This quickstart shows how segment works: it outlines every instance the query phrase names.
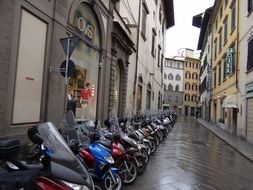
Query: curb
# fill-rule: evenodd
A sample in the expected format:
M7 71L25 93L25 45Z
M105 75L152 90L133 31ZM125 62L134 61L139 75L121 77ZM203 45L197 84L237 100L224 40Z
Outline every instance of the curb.
M206 128L222 140L228 144L237 151L245 157L250 161L253 162L253 156L247 153L249 152L242 150L239 146L234 143L229 140L231 139L228 139L219 134L209 127L204 124L200 121L198 119L194 118L197 122Z

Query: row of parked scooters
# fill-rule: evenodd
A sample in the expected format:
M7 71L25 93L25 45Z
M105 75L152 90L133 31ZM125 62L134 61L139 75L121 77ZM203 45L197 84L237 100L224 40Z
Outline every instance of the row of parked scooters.
M77 121L72 111L68 111L64 118L64 127L57 129L52 122L44 123L30 128L27 133L29 138L36 146L32 154L24 161L17 158L17 155L20 144L18 140L0 140L0 190L30 189L34 190L38 189L43 190L121 190L123 184L130 184L134 182L139 175L143 174L148 163L150 155L154 154L158 146L168 134L174 125L177 119L175 114L167 112L168 113L151 114L139 117L136 116L123 119L118 119L115 114L110 114L109 118L104 122L106 127L101 127L101 124L97 121L88 120L80 122Z

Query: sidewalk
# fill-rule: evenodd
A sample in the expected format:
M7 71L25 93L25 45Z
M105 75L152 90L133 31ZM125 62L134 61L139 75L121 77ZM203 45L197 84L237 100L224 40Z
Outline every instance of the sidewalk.
M204 120L195 118L199 123L208 129L220 138L224 140L226 142L243 155L253 162L253 145L238 137L230 134L226 131L220 128L215 126Z

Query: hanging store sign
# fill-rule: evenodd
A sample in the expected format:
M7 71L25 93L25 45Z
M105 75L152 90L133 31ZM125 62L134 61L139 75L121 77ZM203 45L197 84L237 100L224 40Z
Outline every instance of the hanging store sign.
M226 57L225 61L226 63L226 75L230 75L232 72L233 58L233 48L228 48Z

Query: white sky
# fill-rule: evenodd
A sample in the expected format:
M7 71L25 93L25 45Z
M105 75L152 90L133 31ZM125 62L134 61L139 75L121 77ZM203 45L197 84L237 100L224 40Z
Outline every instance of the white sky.
M195 50L197 49L197 45L199 36L200 29L196 28L197 27L192 26L192 17L203 12L214 4L214 0L174 0L174 9L175 25L171 28L166 31L166 42L165 57L171 57L175 55L177 55L177 50L181 48L189 48Z

